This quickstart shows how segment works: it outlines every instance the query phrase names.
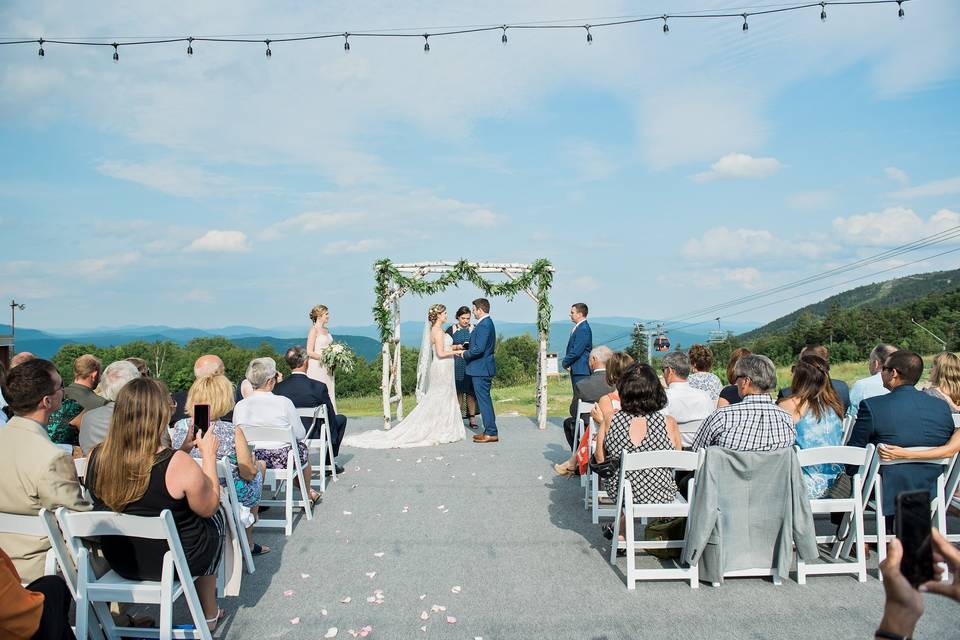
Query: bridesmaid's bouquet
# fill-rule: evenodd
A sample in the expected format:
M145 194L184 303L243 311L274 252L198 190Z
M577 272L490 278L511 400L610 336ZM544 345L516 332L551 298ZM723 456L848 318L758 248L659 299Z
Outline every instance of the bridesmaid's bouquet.
M338 371L342 371L348 373L354 369L356 357L353 351L345 344L338 342L334 342L324 348L321 352L320 362L331 372Z

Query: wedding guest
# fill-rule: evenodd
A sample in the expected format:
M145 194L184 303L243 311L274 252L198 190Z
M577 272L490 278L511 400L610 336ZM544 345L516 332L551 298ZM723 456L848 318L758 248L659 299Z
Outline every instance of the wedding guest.
M291 429L296 443L305 481L308 485L312 471L309 460L309 450L304 442L306 431L291 399L272 393L279 378L275 361L271 358L265 357L252 360L247 368L245 377L250 383L253 390L251 394L237 403L233 410L234 424L240 426L282 427ZM286 469L290 444L271 448L257 447L254 452L255 459L266 462L267 469ZM310 500L315 503L322 496L311 489L308 489Z
M105 439L114 409L116 397L121 389L129 382L142 376L135 365L125 360L120 360L112 363L104 369L99 387L106 404L98 408L86 412L82 415L79 433L79 445L84 455L89 454L90 450Z
M915 386L923 373L923 361L919 355L900 349L889 356L880 369L885 388L891 393L861 400L856 421L853 426L848 445L862 448L868 443L877 444L881 453L888 444L903 447L938 447L947 444L954 432L954 426L949 407L943 401L919 391ZM895 497L903 491L926 490L933 492L936 479L942 472L942 466L933 464L901 464L881 467L879 472L883 481L883 511L889 518L895 514Z
M673 351L664 356L661 361L661 367L666 385L667 405L664 409L664 414L674 418L680 431L683 447L691 446L699 426L716 409L716 403L707 392L700 389L693 388L688 379L691 368L689 359L685 353L678 351Z
M936 355L930 372L930 380L931 386L925 389L925 393L941 399L949 405L952 414L960 414L960 357L953 353L944 351Z
M11 368L1 389L15 415L0 431L0 512L25 515L37 515L42 507L52 511L62 506L75 511L89 511L90 505L84 498L76 474L74 463L69 454L51 442L45 427L48 418L61 406L63 391L61 377L54 364L48 360L35 359ZM29 582L43 575L45 557L50 545L46 537L0 534L0 545L11 557L21 577Z
M775 405L769 394L777 385L776 369L772 361L764 355L744 355L737 360L730 375L741 401L718 409L705 420L696 435L692 447L693 452L708 446L717 446L737 451L769 451L793 446L796 439L796 431L790 413Z
M73 366L74 382L65 388L61 407L50 416L47 426L48 433L52 443L79 446L79 427L85 411L103 406L106 401L92 391L97 387L101 368L101 360L90 354L85 354L75 359Z
M290 399L296 408L313 408L325 405L330 420L329 431L335 459L339 454L341 445L345 432L347 421L346 415L336 414L325 384L307 377L308 358L304 347L294 346L286 351L284 358L291 370L291 376L277 383L274 388L273 393ZM301 417L304 428L309 429L314 419L306 417ZM315 432L310 436L316 439L323 418L318 418ZM336 464L336 473L343 473L345 468Z
M721 390L717 404L717 408L739 403L741 400L735 380L735 366L741 357L751 355L751 350L741 347L734 350L729 357L726 372L728 384ZM774 377L774 388L776 384L776 380Z
M850 392L850 404L846 415L856 418L861 401L868 398L890 393L884 386L881 375L881 371L883 364L888 357L898 350L896 346L880 343L871 351L868 361L870 376L859 380L854 383Z
M595 456L598 462L611 458L620 458L623 453L681 449L681 439L676 420L662 412L667 405L667 394L653 368L645 363L634 363L624 370L617 384L621 407L613 416L608 426L598 436ZM675 501L677 492L674 470L670 468L654 468L626 472L626 479L630 482L634 504L651 503L667 503ZM600 480L608 496L615 499L619 494L619 473L612 478ZM613 524L604 527L604 535L610 540L613 535Z
M128 383L118 394L110 428L104 442L94 448L89 457L85 484L92 496L95 509L145 517L156 517L164 510L171 510L208 627L213 631L223 614L216 604L216 572L222 556L225 523L220 507L220 488L217 471L217 436L212 428L194 442L201 452L202 465L198 465L185 452L172 450L161 443L161 433L167 430L171 408L168 391L163 383L155 378L142 377ZM161 581L164 555L168 549L165 541L121 536L100 536L100 547L109 566L121 577L130 580Z
M603 397L615 391L615 385L608 382L608 374L607 363L615 354L609 347L600 346L592 349L590 357L591 376L581 381L577 387L577 394L570 406L571 416L565 419L563 424L565 435L573 453L565 463L553 465L555 472L562 476L576 474L578 470L577 459L577 449L580 443L574 442L577 404L578 399L595 404ZM591 417L588 413L579 416L584 422L584 426L588 428Z
M185 405L187 416L176 422L171 431L171 448L182 450L197 459L202 459L202 453L196 445L196 431L193 424L194 408L197 404L209 405L209 428L213 430L219 444L216 453L218 459L229 457L233 482L239 503L250 512L255 521L262 492L263 480L266 467L264 461L255 461L242 429L223 417L232 411L235 403L233 386L223 374L200 375L189 389ZM251 533L253 521L246 530L253 556L270 552L269 547L253 543Z
M28 351L18 353L13 356L10 362L10 369L31 360L37 359L35 355Z
M722 387L719 377L712 373L714 358L712 351L706 346L699 344L693 344L687 352L692 371L687 380L692 388L705 391L711 398L715 404L719 398Z
M455 382L458 399L461 407L466 406L467 413L464 417L469 420L469 425L472 429L477 427L476 419L477 411L476 400L473 389L472 378L465 373L466 364L462 358L455 358ZM457 311L456 324L450 326L446 332L453 338L453 345L462 345L468 343L474 327L471 321L471 309L466 306L461 306Z
M70 626L69 615L73 599L65 582L60 576L42 576L25 587L21 586L21 578L8 555L0 548L0 637L15 640L30 638L40 640L75 640L75 636Z
M848 385L845 381L831 378L830 381L841 403L844 413L847 411L850 405L850 393ZM816 344L811 344L804 347L801 351L799 357L801 358L806 355L815 355L828 363L828 371L829 369L829 352L826 346ZM777 400L789 397L792 393L792 387L785 387L779 390Z
M140 372L142 377L151 377L151 372L147 364L146 360L138 357L129 357L125 359L130 362L136 366Z
M827 361L815 354L802 355L792 371L791 395L778 401L778 405L790 413L796 428L796 443L801 449L842 445L843 431L842 418L844 411L841 401L829 377L829 369ZM824 464L802 468L809 498L824 498L828 490L844 468L837 464Z
M9 418L7 414L7 403L1 392L0 394L0 426L5 425ZM6 368L4 363L0 360L0 389L6 377Z
M576 386L579 381L589 376L590 372L588 360L592 347L592 331L587 321L588 309L586 303L576 303L571 306L569 314L574 327L568 340L566 352L562 361L562 367L570 373L574 395L576 393Z
M307 370L307 376L325 384L334 407L336 406L335 393L335 376L333 371L329 370L322 362L322 351L333 343L333 337L328 328L330 316L329 309L325 305L319 304L312 308L308 316L313 323L308 334L306 345L307 354L310 359Z
M193 369L195 379L211 375L223 375L225 370L224 364L222 360L219 356L212 354L203 354L195 361ZM189 390L182 390L171 394L177 406L171 418L171 426L184 418L188 415L186 410L187 398ZM223 416L224 420L231 421L232 417L232 407L229 412Z

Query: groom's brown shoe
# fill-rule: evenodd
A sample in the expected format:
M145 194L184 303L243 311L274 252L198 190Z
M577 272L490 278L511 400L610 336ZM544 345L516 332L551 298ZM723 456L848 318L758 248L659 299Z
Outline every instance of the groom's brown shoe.
M474 442L479 443L484 443L497 442L499 441L497 436L491 436L484 434L480 434L474 437Z

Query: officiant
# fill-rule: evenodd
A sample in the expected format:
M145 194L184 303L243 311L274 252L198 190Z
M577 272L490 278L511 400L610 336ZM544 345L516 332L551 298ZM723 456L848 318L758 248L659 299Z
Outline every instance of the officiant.
M462 358L455 358L455 381L457 396L462 410L465 403L467 412L464 418L468 419L470 428L477 428L476 419L477 409L471 376L467 375L465 370L466 364ZM471 309L466 306L461 306L457 311L456 322L447 329L447 333L453 338L453 345L460 345L467 344L475 327L471 322Z

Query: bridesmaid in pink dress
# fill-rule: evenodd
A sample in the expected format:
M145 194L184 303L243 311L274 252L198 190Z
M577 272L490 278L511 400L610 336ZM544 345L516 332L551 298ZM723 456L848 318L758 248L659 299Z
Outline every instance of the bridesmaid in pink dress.
M335 387L334 375L320 362L321 350L333 343L333 337L327 327L330 315L327 306L318 304L310 310L309 318L313 322L306 340L306 348L309 359L307 371L307 376L324 383L327 387L332 404L336 410Z

